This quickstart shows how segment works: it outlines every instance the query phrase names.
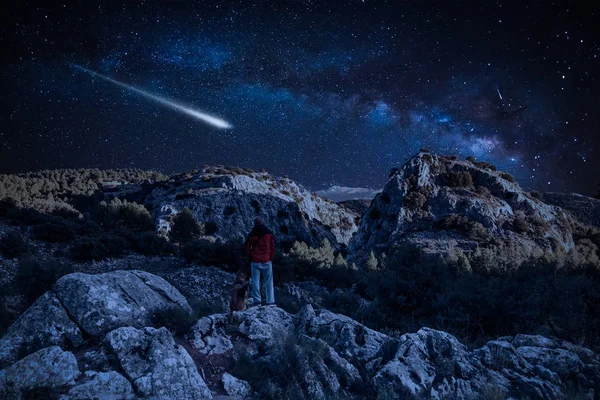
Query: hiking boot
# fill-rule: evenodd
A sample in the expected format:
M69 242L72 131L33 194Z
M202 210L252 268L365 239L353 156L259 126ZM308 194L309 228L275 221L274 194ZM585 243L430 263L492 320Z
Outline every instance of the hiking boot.
M265 305L268 307L277 307L276 304L277 303L270 303Z

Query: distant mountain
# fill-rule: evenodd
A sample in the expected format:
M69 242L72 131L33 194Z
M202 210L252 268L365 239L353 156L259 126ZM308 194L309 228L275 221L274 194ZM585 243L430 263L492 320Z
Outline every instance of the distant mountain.
M369 200L373 199L377 193L381 192L381 190L371 189L372 188L351 187L347 187L334 185L327 189L320 190L315 193L320 196L324 197L335 202L350 200L368 199Z
M462 161L453 156L442 156L421 151L392 176L363 217L359 230L350 242L348 250L356 262L366 259L372 250L376 256L415 257L432 261L441 260L445 263L455 263L464 269L485 270L509 270L535 260L562 264L570 260L575 264L598 264L599 235L562 208L542 202L538 193L524 191L509 173L498 171L494 166L473 159Z

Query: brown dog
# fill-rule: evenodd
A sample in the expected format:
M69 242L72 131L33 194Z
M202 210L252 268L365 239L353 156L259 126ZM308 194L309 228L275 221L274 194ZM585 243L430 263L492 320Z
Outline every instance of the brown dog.
M243 270L239 270L236 276L232 290L230 304L230 321L232 321L234 311L245 311L247 307L247 290L249 283L246 274Z

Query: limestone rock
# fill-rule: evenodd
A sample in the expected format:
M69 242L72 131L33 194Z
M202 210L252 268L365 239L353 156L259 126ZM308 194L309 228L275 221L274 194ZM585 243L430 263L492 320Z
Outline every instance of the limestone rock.
M136 398L132 387L130 383L125 377L114 371L100 372L94 375L90 381L78 385L70 389L67 394L60 397L60 400L80 400L97 399L132 400Z
M186 300L179 292L163 279L143 271L115 271L97 275L90 275L79 273L70 274L61 278L55 283L53 290L76 323L89 335L99 337L116 328L124 326L140 327L153 326L153 315L160 312L181 312L191 315L192 311Z
M249 383L243 380L237 378L233 376L228 373L224 373L222 377L222 383L224 387L226 393L230 396L235 396L244 397L252 395L252 391Z
M58 298L52 292L48 292L43 295L11 325L0 341L0 367L12 363L25 356L42 348L55 345L68 345L79 346L83 341L81 332L78 327L70 318Z
M151 328L138 329L130 327L123 327L115 330L106 335L105 342L111 353L115 355L126 377L132 382L136 392L145 397L157 399L165 398L200 399L211 399L212 395L206 384L198 372L193 360L183 347L175 344L172 336L166 328L155 329Z
M232 350L233 346L231 341L225 332L228 322L229 315L225 314L217 314L199 319L190 330L186 337L193 347L199 350L201 353L209 355L216 354L223 354Z
M71 353L62 351L60 347L56 346L51 346L38 351L22 359L11 366L0 371L0 394L4 391L8 392L12 391L16 393L44 388L57 388L66 385L73 385L80 374L75 356Z
M573 235L573 219L570 214L558 207L545 203L522 189L508 173L498 171L488 164L471 161L460 161L455 158L421 152L408 161L399 171L391 176L381 194L377 195L363 216L359 229L350 242L348 248L350 255L348 261L363 265L372 250L379 260L384 252L387 256L416 252L424 259L434 261L440 260L447 264L455 263L464 269L470 269L472 261L483 270L503 270L514 269L526 262L550 255L567 253L575 249L576 245ZM493 243L487 240L493 236Z
M303 241L316 247L326 238L332 243L347 243L357 228L352 214L335 204L309 192L294 182L286 178L277 178L265 173L251 172L239 169L207 167L200 172L176 177L153 190L145 201L153 205L154 215L160 230L168 233L173 215L188 207L198 222L212 225L211 230L208 234L224 241L243 240L252 228L255 217L261 217L269 228L277 234L279 242Z

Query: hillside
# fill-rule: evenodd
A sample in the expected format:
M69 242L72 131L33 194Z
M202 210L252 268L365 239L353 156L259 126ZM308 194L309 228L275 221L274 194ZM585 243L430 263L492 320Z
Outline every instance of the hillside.
M461 269L483 271L508 271L530 262L555 263L561 265L572 263L598 266L600 238L595 232L562 208L543 202L537 193L524 191L509 173L498 171L488 163L465 160L421 152L411 159L388 181L383 190L373 201L361 222L359 230L349 244L349 251L355 260L365 259L372 250L377 258L404 257L409 253L417 257L460 264Z
M43 392L65 400L111 395L115 398L209 398L226 395L240 398L500 398L561 399L570 394L592 398L599 392L600 276L598 253L600 234L592 226L596 200L530 192L523 191L511 176L484 163L421 152L395 173L375 199L334 203L311 193L288 178L232 167L207 167L169 177L117 176L98 172L85 186L62 184L29 193L26 179L18 186L21 200L0 199L0 395L9 398L35 398ZM278 246L273 265L277 307L255 307L232 318L226 314L235 271L248 269L242 244L256 217L261 217L276 236ZM70 211L38 207L42 194L61 193ZM80 171L74 181L81 182L88 172Z

